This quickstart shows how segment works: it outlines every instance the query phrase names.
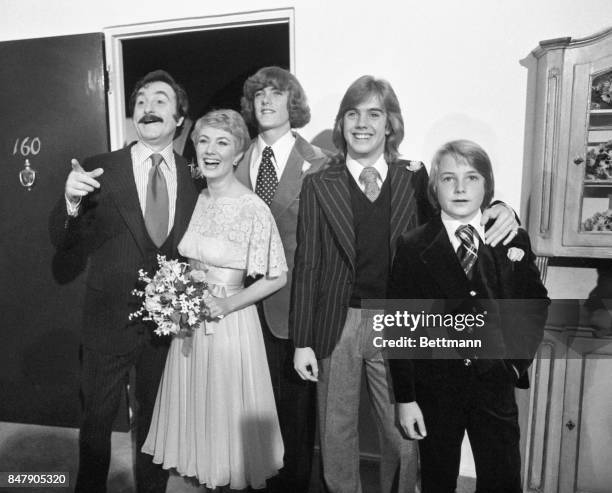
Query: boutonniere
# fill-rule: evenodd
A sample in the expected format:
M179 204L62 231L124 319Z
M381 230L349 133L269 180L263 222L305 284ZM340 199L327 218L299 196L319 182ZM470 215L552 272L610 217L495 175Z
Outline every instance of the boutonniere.
M410 160L406 166L406 169L415 172L422 168L424 166L423 162Z
M508 249L507 254L508 259L512 262L516 262L521 261L524 256L525 252L521 249L516 247L512 247Z
M192 179L196 179L201 178L202 175L196 162L192 161L186 164L189 169L190 174Z

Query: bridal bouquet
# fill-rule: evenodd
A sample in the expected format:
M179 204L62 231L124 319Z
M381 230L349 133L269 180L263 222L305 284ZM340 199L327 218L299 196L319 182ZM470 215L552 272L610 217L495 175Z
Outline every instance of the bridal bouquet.
M143 290L134 289L133 294L143 298L141 307L129 316L130 320L140 317L144 320L153 321L157 326L154 332L158 335L174 335L183 334L189 336L201 323L208 315L206 300L210 296L205 271L193 269L189 264L175 260L166 260L165 256L157 255L159 268L151 278L142 268L139 272L139 281L145 284Z

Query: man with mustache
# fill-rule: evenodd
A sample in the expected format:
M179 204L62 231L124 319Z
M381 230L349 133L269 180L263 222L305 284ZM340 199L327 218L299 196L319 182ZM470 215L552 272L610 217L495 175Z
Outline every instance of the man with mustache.
M236 168L236 176L244 184L255 191L269 206L278 227L289 269L287 285L262 301L258 306L281 430L285 447L284 466L277 477L268 482L269 493L283 492L307 493L311 474L315 424L315 387L311 382L301 380L293 369L293 344L289 337L289 310L291 286L291 273L295 251L299 194L304 177L319 170L329 158L324 151L308 142L292 129L303 128L310 120L310 111L303 88L295 76L288 71L279 67L272 66L262 68L246 80L243 87L242 113L247 123L256 127L259 133Z
M169 340L157 336L140 320L129 321L129 314L137 309L139 300L130 293L136 286L139 268L151 273L157 268L157 255L178 258L177 246L189 222L198 193L184 159L173 152L172 141L181 131L188 109L187 94L167 72L157 70L144 76L136 85L130 98L130 108L139 141L127 148L85 159L82 168L75 159L65 185L65 194L52 212L50 227L53 244L82 270L88 262L82 338L82 382L83 410L79 441L79 468L75 492L105 492L110 459L112 427L131 368L135 368L135 421L137 432L136 481L138 493L165 491L168 473L152 463L150 456L140 452L149 427L160 377L164 366Z

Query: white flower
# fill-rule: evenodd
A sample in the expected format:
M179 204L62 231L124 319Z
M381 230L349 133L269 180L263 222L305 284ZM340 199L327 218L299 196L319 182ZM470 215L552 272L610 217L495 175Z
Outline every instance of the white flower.
M408 165L406 165L406 169L415 172L422 168L425 165L420 161L416 161L410 160Z
M144 298L139 310L129 315L130 320L138 317L146 321L152 321L156 327L154 331L159 335L177 334L184 330L188 331L200 327L200 320L205 296L208 292L206 288L206 269L202 270L191 269L187 263L176 260L167 260L162 256L158 256L159 268L152 277L148 277L144 270L139 271L140 281L144 281L146 285L142 290L134 290L134 294Z
M524 250L514 247L512 247L508 249L507 256L512 262L521 261L525 254Z
M152 298L147 298L144 303L144 306L147 311L152 312L158 311L161 307L161 305L158 299Z

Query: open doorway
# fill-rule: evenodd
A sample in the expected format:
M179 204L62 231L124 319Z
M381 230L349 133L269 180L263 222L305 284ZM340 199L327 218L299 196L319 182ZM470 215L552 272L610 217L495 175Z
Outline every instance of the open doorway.
M190 102L189 120L183 133L175 142L175 150L190 160L194 155L193 147L188 137L191 124L210 109L223 107L239 110L243 84L246 78L263 66L276 65L291 70L293 66L293 10L289 9L172 21L147 25L122 26L105 30L109 76L109 126L112 149L118 149L135 139L135 132L131 123L128 106L129 96L134 85L145 73L157 69L165 69L187 90Z

